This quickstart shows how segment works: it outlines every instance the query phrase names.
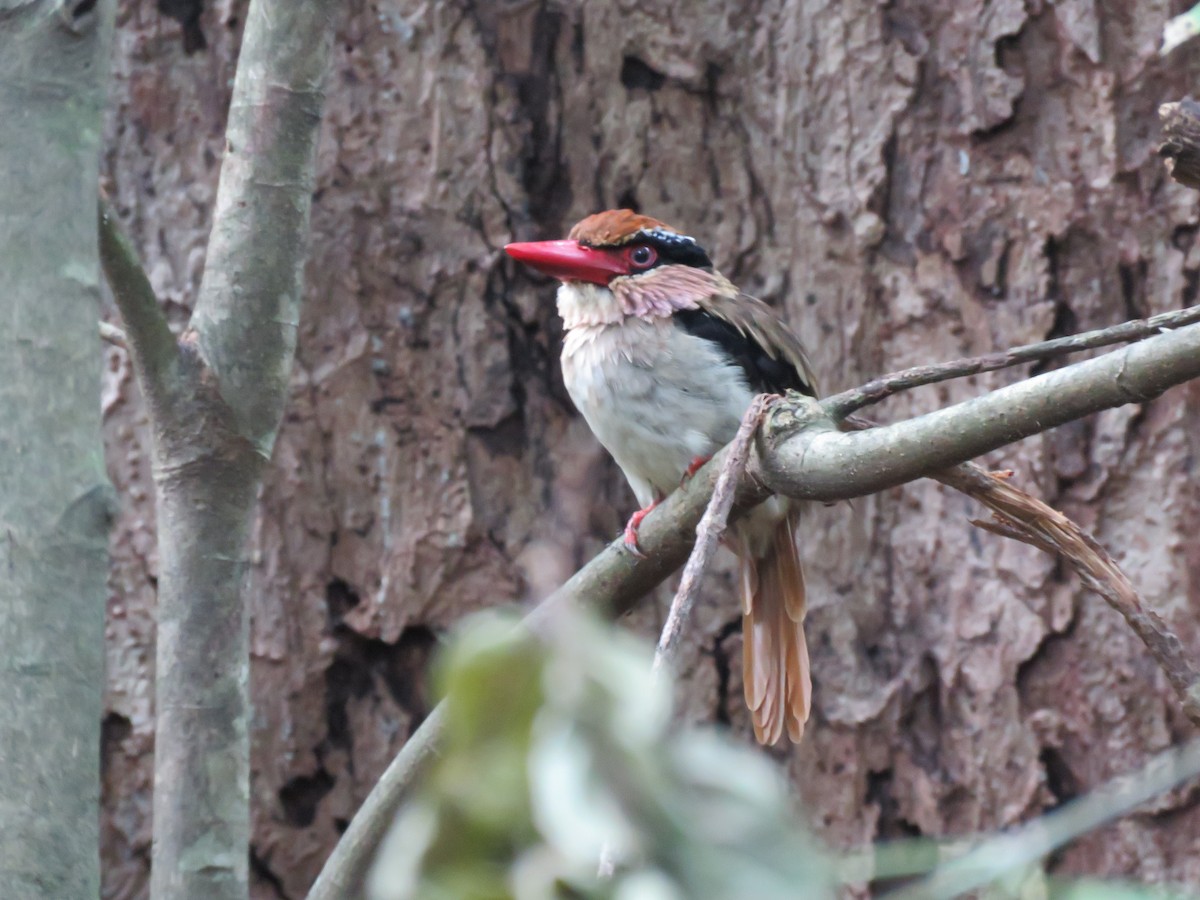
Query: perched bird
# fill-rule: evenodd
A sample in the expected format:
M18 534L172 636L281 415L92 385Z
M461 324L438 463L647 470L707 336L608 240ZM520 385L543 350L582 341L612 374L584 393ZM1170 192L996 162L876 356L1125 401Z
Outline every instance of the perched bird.
M800 342L769 306L743 293L716 270L701 244L658 220L624 209L597 213L575 224L566 240L508 244L508 255L562 281L556 303L566 330L561 362L566 389L593 432L619 465L643 508L628 521L625 543L636 553L637 526L646 513L733 437L755 394L796 390L816 397L816 382ZM806 603L804 581L795 543L797 504L775 496L733 526L728 542L739 558L739 589L743 618L743 666L745 695L758 741L773 745L784 732L799 742L810 711L811 691L808 653L803 628Z

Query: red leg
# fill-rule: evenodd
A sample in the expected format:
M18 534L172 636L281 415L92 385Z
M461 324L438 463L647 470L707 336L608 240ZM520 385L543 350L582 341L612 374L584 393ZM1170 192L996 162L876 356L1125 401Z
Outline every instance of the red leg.
M680 485L682 486L688 482L695 474L702 467L712 459L711 455L705 456L698 456L693 459L686 469L684 474L681 479Z
M624 530L624 544L627 550L639 558L645 558L638 545L637 535L639 527L642 521L659 503L662 498L656 497L649 504L635 512L628 521Z

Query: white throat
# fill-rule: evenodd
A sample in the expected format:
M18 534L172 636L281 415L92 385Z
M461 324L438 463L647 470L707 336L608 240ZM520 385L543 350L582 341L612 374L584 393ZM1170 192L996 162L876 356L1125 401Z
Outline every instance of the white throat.
M593 326L620 323L624 317L618 297L608 287L584 282L563 282L557 291L557 309L566 329L570 329L583 326Z

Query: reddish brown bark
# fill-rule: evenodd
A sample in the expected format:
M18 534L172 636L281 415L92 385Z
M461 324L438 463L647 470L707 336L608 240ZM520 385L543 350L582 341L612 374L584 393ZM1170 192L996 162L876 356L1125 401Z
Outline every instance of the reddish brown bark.
M253 574L255 895L300 898L360 799L428 706L420 673L440 631L470 609L544 595L615 533L634 501L569 404L559 382L552 289L501 260L504 241L559 236L583 213L631 202L701 237L728 276L787 310L831 391L886 371L1010 346L1190 304L1200 283L1197 195L1171 183L1156 156L1158 104L1185 95L1196 77L1193 50L1157 59L1158 31L1174 9L1162 0L896 2L614 3L352 5L339 34L322 141L306 307L288 411L263 496ZM1116 614L1038 551L972 531L970 501L928 482L807 514L805 524L815 711L805 744L788 758L817 830L837 846L911 833L944 834L995 828L1026 818L1138 763L1189 731L1152 659ZM113 199L174 319L183 321L198 289L243 3L225 0L204 13L210 49L185 58L176 28L146 4L127 4L119 28L107 166ZM1193 571L1200 562L1200 504L1187 486L1198 450L1195 387L1029 439L990 458L1095 533L1193 651L1200 652ZM104 830L107 897L143 897L148 864L155 556L145 416L123 352L111 347L105 405L111 475L123 498L111 585ZM1088 838L1058 856L1053 869L1200 883L1195 842L1200 819L1190 795L1173 795L1147 814ZM727 567L708 580L691 643L682 652L687 716L750 728L740 701L738 617ZM1019 370L939 386L889 400L877 418L929 409L1020 377ZM669 592L634 614L632 626L656 632Z

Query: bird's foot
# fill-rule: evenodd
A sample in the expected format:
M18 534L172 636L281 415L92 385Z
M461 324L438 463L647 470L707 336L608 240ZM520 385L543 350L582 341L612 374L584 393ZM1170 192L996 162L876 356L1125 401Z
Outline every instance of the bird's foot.
M694 457L687 467L681 479L680 484L681 487L687 484L697 471L710 461L712 457L710 454L703 456L698 456Z
M623 535L624 545L629 552L638 558L645 559L645 554L641 552L638 542L638 530L642 521L660 503L660 498L654 498L651 503L635 512L628 521L625 527Z

